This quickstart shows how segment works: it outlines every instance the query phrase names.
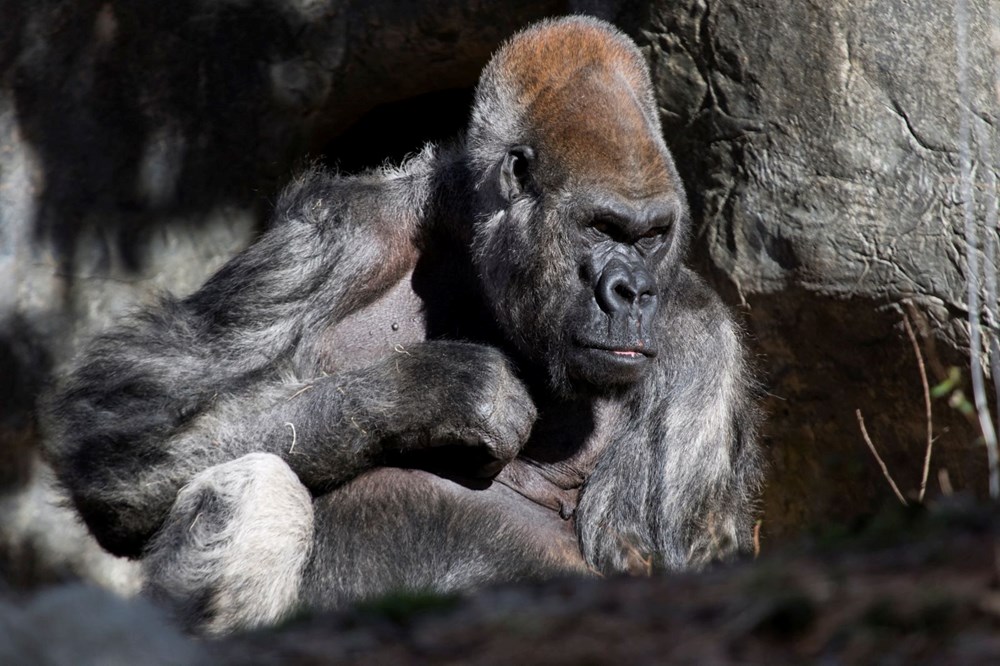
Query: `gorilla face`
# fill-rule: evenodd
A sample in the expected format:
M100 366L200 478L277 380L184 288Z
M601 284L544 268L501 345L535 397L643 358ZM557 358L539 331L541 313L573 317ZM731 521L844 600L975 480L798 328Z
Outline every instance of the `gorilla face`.
M523 356L547 368L552 385L565 391L607 392L631 385L641 378L659 352L655 329L664 290L669 288L671 269L679 262L686 215L679 187L668 179L655 192L619 192L590 178L582 183L544 171L546 166L531 146L512 147L499 170L498 183L510 205L477 226L475 234L476 259L486 296L499 323Z
M562 322L564 343L567 347L565 361L569 378L597 387L628 384L638 380L659 351L654 333L654 324L659 308L662 278L660 267L669 250L679 215L679 203L668 195L637 202L605 194L593 202L577 203L578 210L572 217L579 237L573 255L578 281L575 290L576 295Z
M622 35L613 36L582 19L554 33L528 31L494 57L481 79L468 138L480 200L473 233L473 249L485 296L509 340L533 363L547 367L552 385L557 389L616 390L640 380L658 353L654 324L686 242L684 193L664 141L646 65L635 46Z

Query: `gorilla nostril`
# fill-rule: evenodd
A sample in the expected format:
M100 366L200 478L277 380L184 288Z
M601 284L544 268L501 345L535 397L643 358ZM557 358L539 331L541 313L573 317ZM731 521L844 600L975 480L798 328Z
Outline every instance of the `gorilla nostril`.
M643 291L643 285L638 283L635 276L620 262L615 261L605 266L596 285L595 294L599 307L607 314L616 315L628 310L635 305Z
M616 285L614 289L615 293L628 303L633 303L636 297L636 293L632 287L628 284L623 282Z

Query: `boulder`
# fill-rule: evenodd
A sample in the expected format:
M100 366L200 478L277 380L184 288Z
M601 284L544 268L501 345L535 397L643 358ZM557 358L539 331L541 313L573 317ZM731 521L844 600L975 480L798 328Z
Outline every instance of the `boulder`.
M931 386L940 383L954 366L968 379L970 247L979 247L980 277L996 242L997 165L1000 62L997 8L985 0L960 1L778 2L692 0L628 8L619 19L646 48L653 70L668 140L686 180L698 229L697 251L703 267L744 311L767 382L772 469L764 517L765 533L782 534L867 513L891 492L860 434L854 411L861 408L873 440L904 493L918 489L926 442L924 394L917 358L901 321L910 316ZM939 437L931 466L931 495L941 493L937 476L945 469L953 488L983 493L988 479L978 427L940 398L933 403L934 435ZM979 303L989 302L987 283L977 281ZM978 241L966 242L966 216Z

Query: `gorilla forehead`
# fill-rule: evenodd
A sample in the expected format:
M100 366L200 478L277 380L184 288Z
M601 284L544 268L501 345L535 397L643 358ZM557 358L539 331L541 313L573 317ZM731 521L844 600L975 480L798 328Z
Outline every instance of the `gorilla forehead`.
M543 89L563 86L580 71L590 68L612 68L620 72L634 90L644 90L648 79L644 62L634 43L607 23L584 17L572 17L556 21L543 22L517 35L504 45L494 57L484 73L489 77L493 69L504 81L515 81L522 102L531 102Z
M642 110L639 99L618 73L596 68L588 68L575 74L566 85L543 90L527 109L528 125L533 128L530 142L537 147L541 172L571 177L577 185L600 185L621 195L642 199L674 190L665 146ZM550 186L563 184L554 181Z
M565 175L582 185L602 183L617 192L637 199L669 191L674 187L673 167L661 136L645 61L631 40L606 23L580 17L545 23L518 35L495 55L490 68L512 87L509 105L518 112L525 135L516 137L537 149L542 173L549 177L548 186L561 186Z

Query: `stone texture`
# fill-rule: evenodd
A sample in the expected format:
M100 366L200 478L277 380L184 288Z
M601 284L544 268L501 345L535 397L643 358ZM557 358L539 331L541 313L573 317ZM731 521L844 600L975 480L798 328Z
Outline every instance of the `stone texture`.
M911 296L935 318L942 336L958 346L963 340L953 316L965 312L965 251L960 169L964 144L960 127L964 116L972 126L969 150L977 194L976 219L985 220L987 195L995 196L997 130L996 51L990 48L989 2L968 2L967 82L960 92L955 6L933 0L848 2L697 2L657 4L641 26L657 73L668 134L674 136L705 226L705 246L712 260L744 294L774 294L796 286L824 296L874 299Z
M921 341L932 385L953 366L968 368L967 250L963 201L974 200L969 210L978 233L995 240L986 230L996 197L999 48L989 27L998 25L996 5L983 0L956 2L873 0L867 2L727 1L690 0L678 3L647 3L628 7L618 18L645 48L653 69L668 140L686 179L699 232L697 250L701 264L735 304L742 304L767 381L772 470L764 516L765 534L788 535L806 526L851 519L892 495L860 435L853 410L863 409L872 435L905 493L918 487L925 441L923 394L915 356L901 324L904 301L915 304L928 339ZM976 440L978 429L940 400L933 405L938 442L932 470L932 492L938 492L937 472L946 469L955 488L985 492L985 453ZM969 165L971 198L962 190L963 159Z

